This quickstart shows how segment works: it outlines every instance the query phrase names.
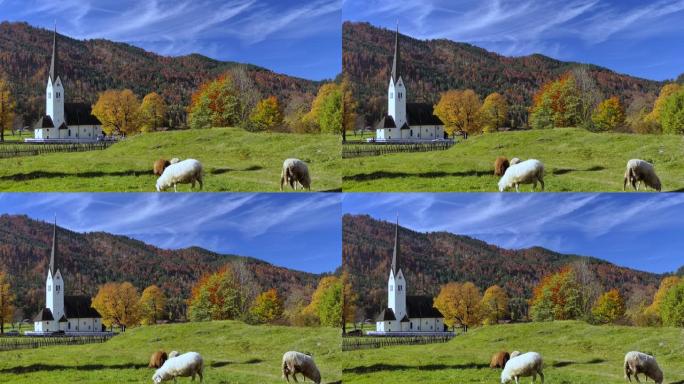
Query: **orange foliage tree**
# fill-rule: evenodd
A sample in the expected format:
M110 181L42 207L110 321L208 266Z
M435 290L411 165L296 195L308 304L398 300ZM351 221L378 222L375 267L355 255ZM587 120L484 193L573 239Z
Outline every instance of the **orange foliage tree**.
M117 283L107 283L100 287L97 294L92 301L92 307L96 309L102 317L103 324L106 326L119 325L124 331L126 327L138 325L140 318L140 314L139 295L137 289L129 282Z
M597 321L601 323L611 323L623 317L625 314L626 309L624 300L617 289L612 289L599 297L592 310L592 314Z
M482 104L478 95L471 89L465 90L452 90L442 93L439 101L434 107L434 115L438 117L444 123L446 132L450 135L457 131L466 132L472 134L481 133L480 117L479 113Z
M577 89L574 76L570 73L566 73L557 80L543 84L539 90L533 95L533 102L530 112L529 122L531 127L537 129L543 129L557 127L568 127L577 126L581 121L581 99Z
M582 314L582 294L581 289L575 278L574 271L569 266L556 273L545 276L533 290L533 296L530 302L530 316L535 321L566 320L579 318Z
M482 297L478 288L471 282L462 283L452 282L442 286L438 295L434 300L434 307L441 312L445 319L445 324L452 327L459 323L463 328L464 332L467 332L468 327L477 325L481 322L483 313L482 308Z

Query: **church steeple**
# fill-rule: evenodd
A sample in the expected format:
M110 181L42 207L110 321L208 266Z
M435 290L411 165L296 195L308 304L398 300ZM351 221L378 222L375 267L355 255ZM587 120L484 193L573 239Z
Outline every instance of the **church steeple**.
M391 72L392 80L396 84L399 77L400 79L400 57L399 42L398 21L397 24L395 38L394 54L392 66L392 74Z
M50 80L54 83L56 80L56 76L58 76L57 69L58 60L57 53L57 41L56 24L55 24L53 36L53 40L52 55L50 69L49 74Z
M399 254L399 248L398 229L399 225L398 224L398 214L397 217L395 228L395 232L394 247L392 259L391 268L392 272L396 275L398 271L397 262L397 261Z
M49 269L50 273L54 276L55 272L55 257L57 249L56 226L56 214L55 216L53 226L53 233L52 246L50 258Z

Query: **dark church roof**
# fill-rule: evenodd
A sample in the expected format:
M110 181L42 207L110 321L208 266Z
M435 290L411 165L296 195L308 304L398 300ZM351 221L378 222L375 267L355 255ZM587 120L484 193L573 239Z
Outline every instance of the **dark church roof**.
M409 126L434 125L443 125L443 123L438 117L433 114L434 108L432 104L424 103L407 103L406 107L407 119Z
M403 318L402 318L400 322L410 322L408 315L405 314Z
M50 79L53 83L59 75L57 65L58 65L57 48L57 40L56 25L55 28L53 36L53 49L50 67L49 72Z
M376 123L375 127L376 129L391 128L396 128L396 125L392 116L388 115L385 116L384 116Z
M101 125L101 122L92 114L92 110L90 105L86 103L65 103L65 117L67 126L90 125Z
M34 129L47 128L53 128L54 126L52 119L49 115L46 115L42 117L34 124Z
M54 319L53 315L50 309L48 308L43 308L34 318L35 323L36 322L45 321L53 321Z
M65 315L61 315L63 316L59 319L59 323L61 323L68 322L68 321Z
M400 72L400 56L399 43L399 39L398 24L395 37L395 51L392 64L392 70L391 75L394 83L396 84L397 80L401 77Z
M377 321L392 321L396 320L395 314L391 308L385 308L379 315L377 318Z
M65 296L64 299L65 311L65 315L69 318L101 318L101 315L92 307L91 298L87 296Z
M433 307L433 298L429 296L406 296L407 313L410 318L442 318L443 316L437 309Z

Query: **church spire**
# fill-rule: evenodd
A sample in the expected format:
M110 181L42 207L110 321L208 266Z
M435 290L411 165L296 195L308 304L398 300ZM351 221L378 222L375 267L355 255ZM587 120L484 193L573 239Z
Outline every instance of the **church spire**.
M397 217L395 229L395 233L394 248L393 252L391 268L392 272L396 275L397 271L398 273L397 261L399 254L399 249L398 228L399 228L398 221L398 215L397 213Z
M395 84L400 76L399 67L400 62L399 39L398 24L398 20L397 23L395 39L395 48L392 66L392 79Z
M50 260L49 269L50 273L54 276L55 270L54 266L54 262L56 251L57 244L56 235L56 214L55 217L53 227L53 233L52 246Z
M57 71L57 41L56 22L55 24L53 38L53 42L52 55L50 69L49 74L51 82L53 82L54 83L56 79L55 75Z

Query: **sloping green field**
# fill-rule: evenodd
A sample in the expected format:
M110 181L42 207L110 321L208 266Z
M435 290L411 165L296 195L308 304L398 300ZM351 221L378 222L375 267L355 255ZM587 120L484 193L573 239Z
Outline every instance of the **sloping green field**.
M593 133L583 129L561 128L562 129L504 132L474 136L466 140L459 140L450 150L415 153L404 153L370 157L353 158L343 160L343 191L450 192L485 191L498 191L497 184L499 178L493 175L493 164L496 156L517 157L523 159L536 158L544 163L546 191L601 192L613 192L622 190L624 172L627 161L632 158L641 158L654 164L663 186L663 191L684 191L684 137L672 135L640 135L613 133ZM521 186L521 191L531 191L531 185Z
M331 135L264 133L252 133L236 128L212 128L214 129L174 131L143 134L131 137L105 150L74 153L60 153L0 159L0 191L111 192L146 192L155 190L156 177L152 172L153 161L161 157L168 159L175 157L183 159L192 158L200 160L204 167L204 191L261 192L278 192L282 163L286 158L295 157L308 163L312 179L312 191L328 191L341 189L341 138ZM190 191L190 185L180 185L178 191Z
M163 325L131 329L105 343L79 346L62 346L4 352L0 352L0 383L150 383L154 370L147 368L150 354L158 349L199 352L205 359L205 383L282 383L280 366L283 353L290 350L312 353L321 372L324 383L341 382L339 330L328 328L304 328L277 326L252 326L232 321L212 322ZM190 378L179 378L179 383L190 382Z
M539 352L544 360L546 383L565 384L587 383L616 384L625 382L622 366L626 351L637 350L652 354L656 357L664 373L666 384L684 384L684 329L666 328L647 328L616 326L594 326L575 321L559 321L555 322L490 326L471 330L465 335L458 335L449 343L411 346L403 346L343 353L343 371L344 383L499 383L501 370L488 368L491 355L500 350L528 352L533 351ZM527 384L532 379L528 377L521 381Z

